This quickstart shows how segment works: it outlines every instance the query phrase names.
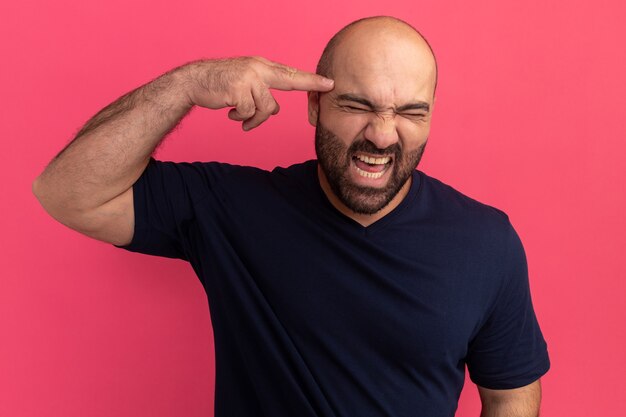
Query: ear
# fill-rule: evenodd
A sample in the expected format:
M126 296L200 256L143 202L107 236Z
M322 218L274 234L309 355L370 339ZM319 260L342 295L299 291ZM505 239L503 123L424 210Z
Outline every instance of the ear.
M307 92L308 104L308 119L310 124L315 127L317 123L319 111L319 96L318 92L312 91Z

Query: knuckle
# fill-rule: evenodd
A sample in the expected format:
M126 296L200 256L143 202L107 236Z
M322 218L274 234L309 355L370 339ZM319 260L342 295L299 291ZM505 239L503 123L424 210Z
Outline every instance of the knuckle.
M270 108L274 106L276 102L271 93L267 87L263 86L264 87L259 90L259 101L262 106L266 108Z
M246 117L250 117L254 115L255 113L255 106L246 105L245 106L241 106L237 108L237 111L241 116Z
M265 58L260 56L253 56L250 64L255 70L260 71L266 70L269 67L273 67L274 65L272 62Z
M290 67L282 67L282 71L285 76L290 79L294 79L298 71L296 68Z
M250 118L254 116L255 112L253 111L241 111L237 113L239 113L242 120L245 120Z
M256 75L261 68L266 65L257 57L246 57L245 60L245 70L246 74L252 75L252 74Z

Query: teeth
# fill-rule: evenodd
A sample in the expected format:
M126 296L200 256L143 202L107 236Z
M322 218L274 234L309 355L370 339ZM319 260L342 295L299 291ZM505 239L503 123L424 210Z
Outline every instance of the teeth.
M390 157L376 158L370 157L363 155L357 155L356 158L366 163L379 165L388 163L391 159Z
M368 172L363 170L358 167L356 167L357 172L362 176L366 177L367 178L371 178L376 179L382 177L385 171L375 173L371 172Z

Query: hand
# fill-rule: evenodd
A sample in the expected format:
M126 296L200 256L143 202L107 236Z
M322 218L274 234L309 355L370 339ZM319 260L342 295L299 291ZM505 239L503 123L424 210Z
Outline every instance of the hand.
M279 111L279 106L269 89L312 91L326 92L333 89L333 81L316 74L305 72L259 57L240 57L231 59L217 60L209 60L194 62L183 67L188 75L189 85L188 95L192 104L212 109L218 109L226 107L234 107L228 112L228 117L233 120L242 122L243 130L247 131L258 126Z

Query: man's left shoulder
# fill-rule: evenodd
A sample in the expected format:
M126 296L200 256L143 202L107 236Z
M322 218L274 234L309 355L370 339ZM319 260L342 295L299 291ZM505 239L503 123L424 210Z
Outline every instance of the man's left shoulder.
M483 229L486 231L491 231L510 232L512 228L508 215L503 210L488 204L479 201L467 195L448 184L421 171L417 171L420 178L420 195L425 204L429 206L431 210L441 216L442 220L456 224L461 224L474 229Z
M483 216L489 218L493 218L497 221L509 222L509 217L503 210L477 200L463 193L452 186L444 182L421 171L416 171L420 177L421 188L420 192L425 199L430 203L442 209L459 215L478 216Z

